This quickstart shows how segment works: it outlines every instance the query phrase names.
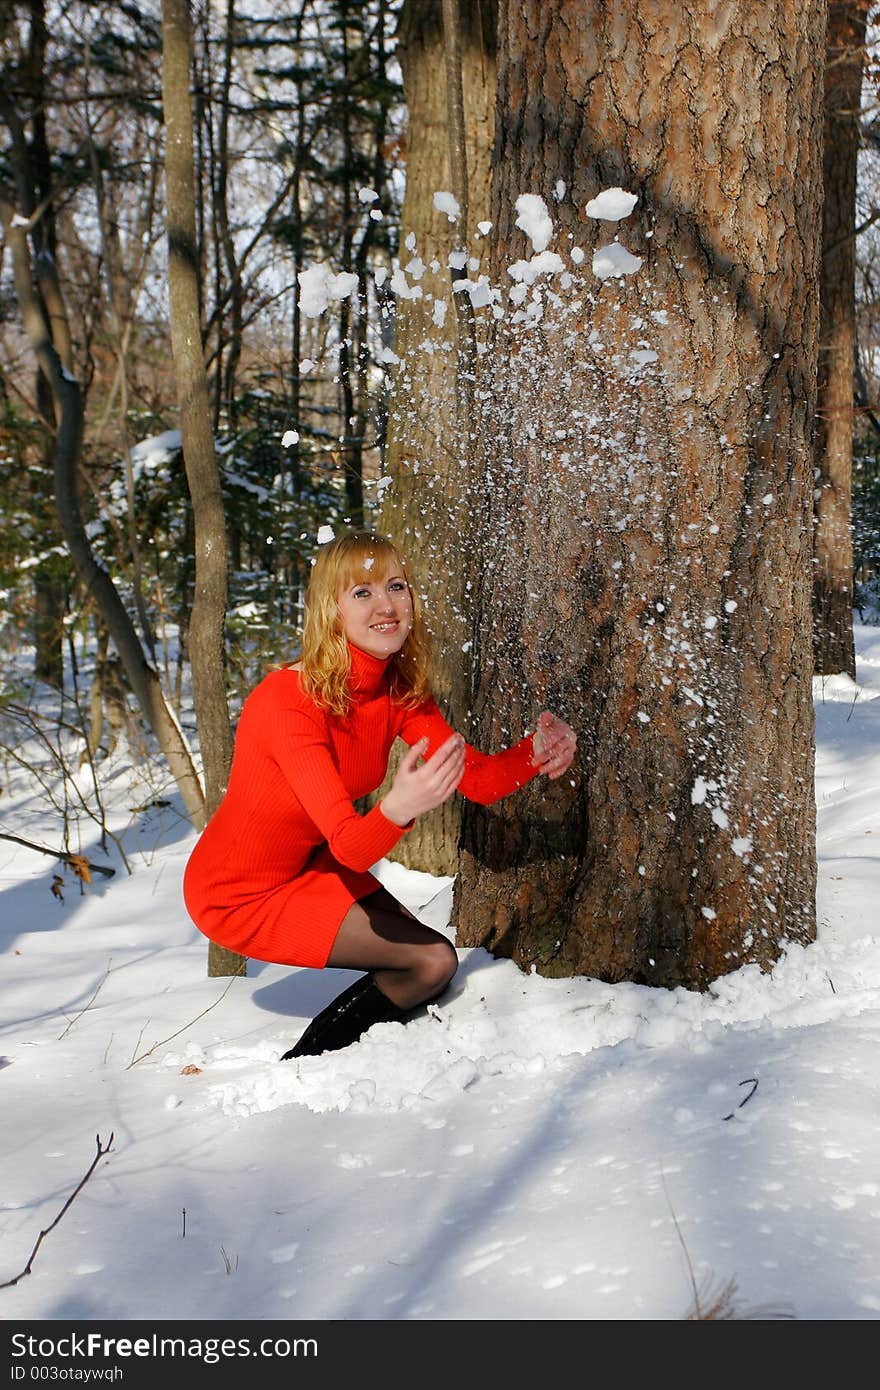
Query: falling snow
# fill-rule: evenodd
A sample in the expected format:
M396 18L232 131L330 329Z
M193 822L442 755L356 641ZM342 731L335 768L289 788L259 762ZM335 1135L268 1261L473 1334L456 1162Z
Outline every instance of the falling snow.
M328 307L330 303L348 297L356 291L358 286L358 278L356 274L347 272L335 273L327 263L319 262L298 273L298 282L300 287L299 302L301 311L305 317L319 317Z
M515 203L517 215L515 224L524 231L532 243L535 253L545 251L553 235L553 224L544 200L540 196L526 193L519 196Z
M610 221L619 221L629 216L638 202L638 196L617 187L603 190L598 196L587 202L585 209L586 215L594 219Z
M613 242L594 251L592 263L593 272L599 279L605 279L635 274L641 267L643 259L632 254L618 242Z
M460 214L460 205L452 193L447 191L438 191L433 194L433 205L436 210L446 215L450 223L454 223Z

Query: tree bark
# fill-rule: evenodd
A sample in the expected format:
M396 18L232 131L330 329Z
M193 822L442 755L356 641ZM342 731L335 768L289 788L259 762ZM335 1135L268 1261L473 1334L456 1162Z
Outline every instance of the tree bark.
M402 361L396 370L389 416L386 472L395 480L383 498L380 527L400 541L424 599L425 617L434 644L435 690L444 713L460 731L469 736L471 626L466 599L470 568L467 538L470 517L462 478L468 466L470 440L459 431L457 409L458 318L452 295L449 255L458 245L458 227L433 205L434 192L452 191L444 37L441 7L432 0L406 0L402 12L398 48L409 115L406 191L403 212L401 266L417 257L426 267L419 278L408 277L417 297L397 299L395 353ZM490 161L494 129L496 0L460 0L461 81L467 167L468 212L471 227L489 218ZM390 857L417 870L443 875L456 873L461 804L455 798L420 819ZM471 237L470 255L478 258L485 241ZM390 777L396 768L400 750L395 750ZM426 353L420 346L427 341L433 350Z
M814 558L814 657L816 674L844 673L856 677L853 629L853 552L851 526L855 323L855 231L857 170L860 141L861 93L868 0L829 0L826 48L823 169L824 185L818 378Z
M229 216L229 130L232 89L233 60L237 33L237 19L233 0L227 0L223 44L223 66L219 104L219 126L216 168L213 178L215 185L215 234L219 243L216 250L217 272L217 386L214 418L219 421L222 416L227 429L235 429L237 421L236 389L243 344L244 287ZM226 328L221 278L221 262L227 276L230 325Z
M579 766L555 784L540 780L490 810L465 805L453 920L460 946L480 945L540 973L699 988L751 961L768 968L787 942L808 942L816 934L810 573L821 194L821 92L825 9L820 0L784 6L634 0L624 5L503 0L499 10L498 105L492 192L496 281L534 249L517 226L516 199L538 193L553 210L561 271L540 277L497 326L493 379L482 386L482 490L469 500L481 515L475 708L482 747L496 747L525 732L543 706L569 719L579 734ZM590 256L615 238L643 263L637 273L596 276ZM636 210L624 221L587 216L587 201L614 187L637 194Z
M188 0L163 0L163 103L166 128L166 166L169 267L169 303L173 357L187 481L192 502L195 533L195 588L188 640L195 709L205 778L207 816L214 813L226 789L232 760L233 742L226 694L224 629L227 601L227 544L219 475L214 448L211 411L202 343L196 234L195 175L190 79L192 40ZM208 975L245 973L244 957L209 944Z
M28 166L27 175L21 168L17 181L21 211L29 215L49 198L52 186L52 167L47 134L44 96L46 52L48 37L44 0L28 0L29 24L26 63L22 65L21 79L27 91L27 102L31 115L31 141L27 144L22 119L11 98L11 94L0 90L0 105L21 164L26 156ZM34 609L33 624L35 677L62 689L64 680L64 591L54 572L55 564L51 558L34 571ZM35 392L40 420L46 431L40 444L44 465L51 471L54 452L55 408L49 384L37 366ZM57 252L54 207L50 202L32 232L37 260L47 256L54 261ZM65 323L53 320L56 331L63 335ZM69 350L69 343L62 336L59 340L62 351ZM44 318L49 319L49 308L43 305Z
M470 234L469 189L466 128L464 106L464 69L459 0L442 0L448 137L451 189L458 209L454 224L454 249L459 256L451 266L453 298L457 322L456 380L457 417L456 422L458 439L467 441L465 468L469 475L472 461L470 422L476 378L476 336L475 313L469 295L461 290L461 282L467 281L469 266L457 259L468 255Z
M151 661L155 666L157 657L155 638L144 591L143 560L139 538L135 505L135 487L131 453L128 349L132 330L132 312L133 288L125 269L123 249L118 219L112 206L100 157L91 123L91 113L86 105L88 148L95 191L97 219L104 259L107 287L107 303L113 349L117 360L117 380L119 391L119 436L125 465L127 539L132 565L132 589L143 638Z
M35 569L33 578L34 590L33 632L35 649L34 672L36 679L44 681L60 690L64 684L63 642L64 634L64 584L52 573L53 567L51 560L48 565L41 565Z
M363 429L365 418L361 411L362 401L355 401L355 380L357 375L355 322L358 312L348 296L338 302L338 360L340 432L339 453L343 477L346 516L350 527L361 528L364 524ZM340 193L340 216L342 224L340 267L345 272L353 271L354 223L352 195L353 149L353 112L354 58L349 45L349 8L347 0L338 0L337 22L342 66L342 80L339 97L340 105L339 119L345 172Z

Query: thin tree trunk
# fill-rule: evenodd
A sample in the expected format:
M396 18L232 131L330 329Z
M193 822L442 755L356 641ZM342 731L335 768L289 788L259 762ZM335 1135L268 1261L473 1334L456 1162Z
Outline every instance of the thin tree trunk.
M211 425L211 412L202 344L196 235L195 178L190 80L192 41L188 0L163 0L163 100L167 140L166 157L169 263L169 299L172 345L187 481L192 500L195 531L195 589L188 639L196 715L205 774L207 811L209 817L218 806L227 786L233 745L226 693L224 627L227 602L227 545L220 484ZM244 958L210 944L208 974L244 974Z
M820 282L820 338L818 376L815 513L814 656L816 674L844 673L856 677L853 629L853 555L851 523L855 319L855 230L857 169L860 144L861 93L868 0L832 0L829 4L825 70L823 248Z
M402 12L398 48L409 115L406 192L403 213L401 265L405 268L416 256L425 268L418 279L408 276L417 297L398 299L394 350L402 364L396 368L389 408L386 470L395 480L383 498L379 525L401 543L425 599L425 617L433 639L436 693L446 716L466 737L474 732L469 723L471 696L469 667L472 632L466 595L472 571L466 538L470 523L466 490L462 484L470 456L468 436L462 433L457 398L460 324L451 289L449 255L460 247L460 231L434 203L434 193L453 192L442 9L434 0L406 0ZM471 227L489 218L489 176L494 127L496 0L460 0L461 84L467 166L467 212ZM390 856L408 867L443 875L456 873L461 807L455 797L419 820ZM478 257L485 241L471 237L470 255ZM390 772L392 777L399 756L396 749ZM435 349L428 354L421 348L426 341Z
M106 673L108 659L109 633L98 612L95 616L96 636L94 670L90 691L88 735L87 739L88 755L93 759L97 756L104 734L104 712Z
M38 566L33 573L34 597L33 628L35 650L34 663L34 677L59 689L63 689L64 679L63 646L64 634L64 586L52 572L52 561L47 565Z
M45 55L48 38L44 0L29 0L30 20L27 67L22 77L27 83L29 104L32 115L32 140L27 148L20 116L6 92L0 90L0 107L12 134L13 148L29 160L28 178L18 177L19 211L28 216L48 199L52 184L51 161L47 138L45 105L43 98ZM64 606L62 589L52 573L53 563L40 565L34 572L34 675L61 689L64 680L63 641ZM54 450L54 403L49 385L38 366L35 393L41 420L47 430L40 446L44 464L51 470ZM36 256L56 256L55 214L48 204L33 233ZM43 304L44 317L48 319L48 307Z
M543 706L569 719L580 736L579 766L554 784L542 779L488 811L466 804L454 912L458 944L483 946L537 972L699 988L749 962L769 967L787 942L808 942L816 934L810 573L821 194L821 91L825 9L819 0L789 6L693 4L502 0L499 17L499 102L493 189L497 282L538 247L521 231L523 192L541 195L553 214L558 270L536 278L498 326L494 383L484 385L481 511L476 702L481 747L496 747L525 732ZM615 187L638 195L627 219L587 216L587 201ZM594 252L608 246L596 269L612 268L624 247L643 264L603 278L592 270Z
M234 430L236 422L236 378L242 350L243 324L243 287L237 253L230 225L228 200L229 150L229 124L236 23L234 0L227 0L224 41L223 77L219 101L219 131L216 158L216 191L214 210L220 246L217 251L218 269L218 307L223 299L219 282L219 264L224 263L228 282L228 299L231 315L231 321L224 363L222 348L223 316L218 317L218 343L217 366L218 393L227 427Z
M362 527L364 520L363 451L354 391L356 365L353 361L353 322L358 309L351 305L349 297L339 302L339 384L342 425L340 444L347 517L351 526ZM347 4L342 0L339 6L339 23L343 62L342 111L342 134L345 176L341 193L342 245L340 265L343 271L352 272L354 237L351 178L353 166L352 117L352 97L353 67L347 27Z
M456 382L458 434L465 443L467 462L466 472L470 473L470 432L476 373L476 338L475 315L469 295L458 286L467 281L470 232L466 123L465 118L462 31L459 0L442 0L449 158L452 190L458 209L454 224L454 255L450 268L457 325Z
M155 638L144 593L143 564L135 512L135 486L131 455L131 442L129 426L128 348L131 326L130 295L124 267L118 220L109 206L105 180L92 129L88 126L89 154L95 191L97 217L106 268L109 314L113 346L117 361L117 379L119 386L119 436L122 446L126 484L127 541L132 563L132 588L142 633L152 664L156 662ZM88 120L88 91L85 92L85 106Z

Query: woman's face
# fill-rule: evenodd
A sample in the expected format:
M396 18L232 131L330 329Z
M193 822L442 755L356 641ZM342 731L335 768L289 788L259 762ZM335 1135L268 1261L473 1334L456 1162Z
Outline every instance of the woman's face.
M346 637L351 644L370 655L382 659L390 657L400 651L413 626L413 606L408 584L401 567L392 559L387 568L373 579L369 569L367 580L355 583L341 590L337 597L338 608Z

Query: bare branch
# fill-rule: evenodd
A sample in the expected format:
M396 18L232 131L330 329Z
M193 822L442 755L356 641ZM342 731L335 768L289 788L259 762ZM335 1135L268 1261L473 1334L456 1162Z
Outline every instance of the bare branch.
M14 1286L24 1277L32 1272L33 1262L44 1239L59 1223L91 1176L101 1158L110 1152L115 1134L112 1132L105 1147L102 1143L100 1135L96 1135L97 1152L88 1170L68 1198L52 1223L40 1233L24 1268L17 1276L0 1284L0 1289Z
M90 871L109 878L115 876L116 870L109 866L92 863L83 856L64 851L57 851L10 833L0 832L0 839L13 842L22 846L55 858L69 865L81 878L83 865Z
M103 975L96 986L90 998L84 1006L67 1024L65 1028L59 1036L58 1041L62 1040L79 1019L91 1006L107 978L110 972L112 962L111 958Z
M125 1070L130 1069L139 1062L152 1054L157 1048L174 1039L203 1017L221 1002L231 987L235 979L241 977L245 972L241 971L231 976L227 985L219 997L194 1018L166 1038L157 1041L145 1052L134 1057Z

